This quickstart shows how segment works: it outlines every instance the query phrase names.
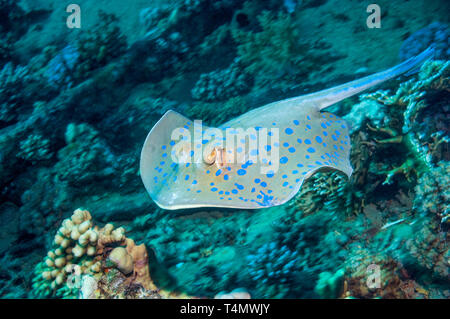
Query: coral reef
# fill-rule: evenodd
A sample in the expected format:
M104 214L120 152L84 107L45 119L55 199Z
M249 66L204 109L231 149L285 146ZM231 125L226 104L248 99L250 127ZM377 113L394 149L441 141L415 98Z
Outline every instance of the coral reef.
M107 245L119 244L125 240L124 229L120 228L114 229L112 224L108 224L102 229L93 226L92 218L89 212L78 209L74 211L73 216L69 219L65 219L54 238L54 249L49 251L45 260L37 265L35 271L35 276L33 280L33 293L38 297L49 297L53 296L62 297L73 297L77 295L79 288L76 281L80 279L81 274L98 275L101 270L101 256L104 252Z
M450 192L448 186L450 182L450 165L448 161L442 161L437 164L437 166L430 171L424 174L418 181L418 183L415 189L414 209L423 216L435 217L443 227L444 226L449 223L450 209Z
M120 271L126 275L130 274L133 270L133 260L131 256L127 252L126 248L121 247L117 247L113 249L109 255L109 259Z
M179 32L174 32L168 35L157 37L149 36L133 44L130 48L125 57L125 64L129 73L134 75L129 79L133 81L139 80L143 82L148 81L156 82L160 81L165 77L172 75L184 65L181 63L185 61L188 50L188 46Z
M14 66L12 62L5 64L0 72L0 127L3 127L2 123L8 123L16 119L22 110L27 98L27 91L25 88L31 80L26 66Z
M126 238L122 227L116 228L110 223L101 228L94 226L90 213L85 210L77 209L70 218L64 220L53 241L53 249L48 252L46 258L36 266L33 282L33 294L37 297L56 297L71 298L80 296L84 298L125 298L138 295L140 297L156 296L161 297L150 276L148 264L148 254L144 244L136 245L132 239ZM112 290L110 281L116 281ZM109 281L105 288L105 281Z
M57 1L24 1L0 0L0 221L0 298L191 298L195 296L213 298L450 298L448 237L449 223L449 70L448 15L441 1L414 0L405 2L379 1L384 13L382 29L366 31L361 7L333 0L283 1L193 0L142 2L123 7L123 1L111 0L106 7L88 0L79 0L83 11L83 29L67 29L61 16L64 5ZM172 212L159 209L148 197L139 178L139 153L148 131L167 110L174 110L213 127L266 103L323 89L386 68L417 53L432 43L436 50L435 59L424 64L418 74L386 82L377 91L350 98L331 108L349 123L352 143L351 161L354 172L350 179L337 172L319 171L303 184L301 192L284 206L252 211L211 208ZM381 267L380 288L368 288L370 264ZM81 209L70 215L74 207L89 207L95 216ZM429 9L419 13L415 8L426 5Z
M25 12L16 1L12 0L0 0L0 16L2 17L2 21L0 23L0 33L17 32L23 32L20 24L23 19Z
M420 53L429 46L433 45L435 49L435 59L446 60L450 58L450 30L448 25L438 22L434 22L415 32L404 41L401 47L399 55L402 60L405 60Z
M194 298L178 292L158 289L150 276L147 248L144 244L136 245L133 239L127 238L123 227L116 228L110 223L101 228L94 226L91 214L86 210L77 209L70 218L65 219L54 238L52 248L42 262L38 263L35 268L32 289L33 296L39 298L49 298L53 297L64 298L99 299L113 298L148 299L175 298Z
M349 197L350 185L347 177L339 172L333 172L329 173L323 172L317 172L311 179L307 180L301 191L288 203L296 209L306 214L310 214L323 209L330 211L346 211L347 202L350 198Z
M189 108L188 113L193 115L198 116L209 125L213 126L217 126L224 123L228 120L232 118L237 115L242 114L242 111L248 108L248 101L240 96L235 96L224 102L221 109L217 109L213 107L215 105L212 103L208 103L199 101L195 103Z
M450 253L448 243L450 237L448 233L439 229L439 226L428 221L424 222L419 222L416 231L416 236L413 238L408 240L407 245L409 252L419 266L432 272L427 273L425 277L436 277L448 282L449 277L450 257Z
M118 18L115 15L106 13L100 10L98 16L100 23L96 25L93 29L83 34L77 41L76 48L79 56L76 63L74 71L74 77L80 79L86 79L92 71L107 64L109 62L125 53L127 46L126 37L121 33L120 29L117 25ZM70 52L71 56L76 56L77 53Z
M288 293L282 290L289 289L286 284L291 282L295 278L297 277L296 271L298 267L296 264L299 258L298 253L289 249L287 246L283 246L279 249L277 249L277 243L271 242L260 247L255 255L247 255L248 265L248 271L253 281L265 286L268 291L268 294L278 298ZM261 287L258 289L264 289Z
M74 79L74 73L78 62L80 58L80 55L78 51L74 46L69 45L65 47L50 60L46 66L44 76L48 79L48 83L52 86L58 88L65 87L69 87L73 85Z
M27 137L27 139L21 142L19 147L19 151L17 156L34 164L37 162L42 161L48 160L52 158L53 154L50 148L50 141L42 136L43 135L35 134Z
M58 151L58 162L55 166L56 175L59 181L65 182L74 187L80 183L86 183L94 179L104 180L112 177L114 170L114 156L105 143L100 140L98 132L89 125L84 123L78 124L70 123L66 129L65 136L66 146L62 148Z
M428 293L421 287L415 283L408 280L404 272L404 268L391 258L381 255L370 255L369 251L360 250L347 261L347 273L344 277L343 291L342 296L347 298L351 297L356 298L383 298L390 299L407 298L422 299L427 297ZM373 270L380 271L378 278L372 277ZM405 290L406 286L413 284L413 289Z
M444 159L448 160L448 154L444 151L448 146L448 133L445 123L448 119L448 73L449 63L442 61L429 61L422 66L418 79L412 79L401 84L395 94L391 95L384 91L378 91L374 93L363 95L363 99L372 99L386 106L389 113L389 122L373 128L369 124L369 129L377 133L381 136L388 136L383 139L375 139L377 146L400 144L407 150L407 156L400 165L380 173L386 175L385 183L390 184L395 175L401 173L409 179L414 171L418 176L430 169L437 160Z
M449 211L450 195L448 186L450 169L449 161L437 163L439 164L430 171L426 173L420 178L416 187L416 195L413 204L413 209L422 217L417 221L416 232L416 236L407 241L407 245L410 252L420 266L431 270L433 275L448 280L449 276L450 262L450 251L448 245L450 239L449 228Z
M340 269L335 273L327 272L323 272L319 274L319 278L315 287L315 291L321 298L326 299L337 298L340 296L343 285L344 273L344 269Z
M269 84L274 85L281 85L276 82L284 81L294 86L297 80L310 76L312 71L318 71L316 67L329 61L331 57L327 56L326 61L323 52L320 56L317 52L318 48L324 49L326 46L322 43L313 44L302 42L300 36L299 31L291 15L287 15L281 12L276 15L268 11L264 11L257 17L262 30L259 32L248 32L238 29L232 29L232 35L237 44L237 53L245 67L245 70L255 78L255 85L262 86Z
M240 68L238 59L227 68L222 70L218 70L205 74L201 74L199 78L191 92L193 98L209 102L212 101L218 101L234 97L247 92L249 89L249 78Z

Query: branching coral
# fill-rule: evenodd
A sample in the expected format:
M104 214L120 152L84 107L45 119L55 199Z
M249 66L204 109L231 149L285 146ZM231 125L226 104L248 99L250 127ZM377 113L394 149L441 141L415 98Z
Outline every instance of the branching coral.
M332 212L345 211L346 207L351 208L350 205L351 196L349 193L350 188L348 178L338 171L331 172L318 172L305 182L300 191L289 203L289 205L309 215L322 209Z
M22 204L20 208L21 216L34 216L30 218L22 217L21 226L27 233L39 236L45 233L65 217L65 213L74 205L84 205L87 196L92 202L92 194L97 194L122 187L130 180L135 179L137 169L133 165L133 158L116 157L106 143L99 135L98 131L86 123L76 124L72 123L67 126L65 133L66 145L57 152L57 162L47 167L42 167L31 176L32 184L23 189L20 196ZM14 158L22 158L32 162L40 159L40 164L47 164L52 162L44 160L47 156L51 156L58 145L51 139L42 137L42 141L34 141L33 134L16 137L19 143L23 139L22 150ZM119 171L124 174L115 174ZM49 140L50 145L44 140ZM35 133L41 135L40 131ZM41 146L46 148L37 148Z
M444 145L448 145L448 115L450 111L449 106L449 78L450 62L436 61L429 61L422 66L418 79L413 79L401 84L394 96L385 91L379 91L371 94L363 95L363 98L373 99L382 104L387 106L386 111L392 116L386 127L369 127L370 130L386 138L374 140L378 146L399 144L407 150L408 154L402 164L381 173L386 176L385 184L391 184L394 176L402 172L410 181L413 171L419 176L433 167L435 161L446 157Z
M248 264L248 271L252 279L261 291L265 286L267 296L276 297L282 297L289 293L289 284L293 279L299 269L299 256L296 250L290 250L286 245L278 249L276 241L264 245L257 250L256 254L247 256Z
M339 292L339 288L325 287L330 284L323 276L336 271L335 265L341 265L346 255L345 247L351 239L342 228L339 232L330 225L339 225L340 216L323 210L311 215L304 216L301 212L290 210L274 223L270 233L274 234L275 240L264 244L257 250L249 255L248 260L249 267L248 271L252 282L247 284L254 297L275 298L316 298L326 294ZM361 227L355 223L354 227ZM337 276L334 280L338 280Z

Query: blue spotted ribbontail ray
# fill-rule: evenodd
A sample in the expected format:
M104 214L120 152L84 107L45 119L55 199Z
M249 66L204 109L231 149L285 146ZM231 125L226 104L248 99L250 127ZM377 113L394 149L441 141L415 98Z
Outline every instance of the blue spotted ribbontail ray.
M341 171L350 177L352 169L349 159L351 144L347 123L342 119L330 113L321 110L335 103L371 87L416 68L433 54L433 49L429 48L420 54L392 68L351 82L318 92L276 102L254 109L216 128L203 127L200 121L193 121L173 111L166 112L148 134L141 153L140 172L145 187L151 197L162 209L176 209L200 207L221 207L251 209L269 207L283 204L293 197L300 189L304 181L320 168L329 168Z

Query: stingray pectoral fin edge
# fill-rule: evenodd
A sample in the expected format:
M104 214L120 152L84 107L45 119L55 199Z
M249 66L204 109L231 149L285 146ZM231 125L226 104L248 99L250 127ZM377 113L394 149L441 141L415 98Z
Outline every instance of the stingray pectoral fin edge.
M185 125L191 120L172 110L170 110L165 113L149 132L144 143L141 153L140 162L140 174L144 185L148 193L158 206L165 209L177 209L172 207L161 194L162 188L167 186L169 182L160 181L156 179L166 163L162 166L161 164L165 157L167 164L171 162L170 148L168 144L171 140L171 135L174 130ZM167 175L169 179L171 177L168 171Z

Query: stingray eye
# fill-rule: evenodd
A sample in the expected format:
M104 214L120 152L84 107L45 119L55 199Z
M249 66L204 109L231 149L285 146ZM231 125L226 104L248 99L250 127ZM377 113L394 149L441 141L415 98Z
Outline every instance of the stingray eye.
M214 148L210 153L205 155L204 158L204 162L209 165L211 165L215 163L217 154L216 148Z
M214 147L216 148L212 149L210 153L205 156L204 157L204 162L209 165L216 164L216 166L220 168L224 165L225 161L225 149L220 147Z

